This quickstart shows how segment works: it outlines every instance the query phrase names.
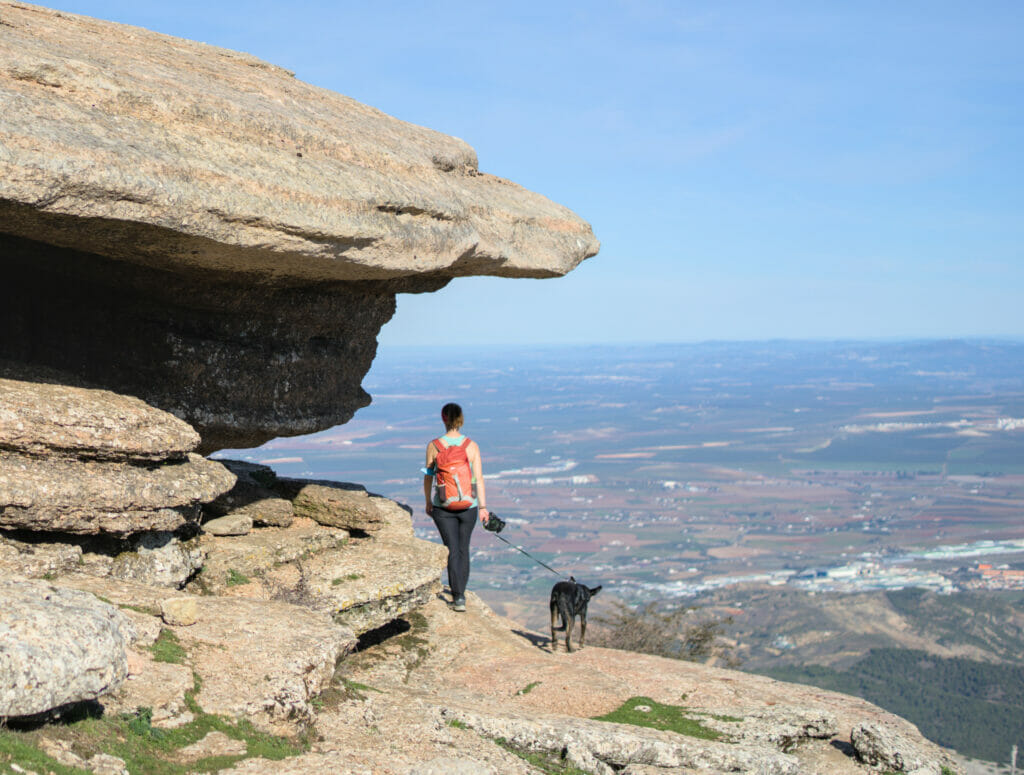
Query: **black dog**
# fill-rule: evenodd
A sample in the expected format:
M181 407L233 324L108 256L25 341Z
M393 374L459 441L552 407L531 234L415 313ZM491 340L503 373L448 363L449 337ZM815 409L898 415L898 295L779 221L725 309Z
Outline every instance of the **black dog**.
M584 646L587 618L587 609L590 599L600 591L602 587L588 588L575 582L575 578L571 577L569 581L561 581L555 584L551 592L550 602L551 624L551 645L552 651L556 650L557 643L556 638L556 614L561 618L561 627L557 628L565 631L565 643L567 652L572 652L571 636L576 615L580 616L580 648Z

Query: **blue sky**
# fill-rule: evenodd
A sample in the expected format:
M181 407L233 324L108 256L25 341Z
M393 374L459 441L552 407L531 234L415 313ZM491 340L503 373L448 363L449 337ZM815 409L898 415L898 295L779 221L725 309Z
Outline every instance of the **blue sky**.
M434 295L400 296L397 316L382 332L381 345L432 344L432 322L443 310L466 309L468 343L691 341L714 339L1024 336L1024 4L1017 2L531 2L222 2L111 0L57 0L52 6L242 50L295 71L300 79L352 96L395 116L463 138L477 149L481 168L547 195L588 219L603 244L601 254L561 280L463 279Z

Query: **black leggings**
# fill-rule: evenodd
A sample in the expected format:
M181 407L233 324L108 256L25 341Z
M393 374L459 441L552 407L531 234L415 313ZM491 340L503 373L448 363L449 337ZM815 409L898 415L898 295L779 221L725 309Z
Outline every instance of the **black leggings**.
M471 534L478 520L478 508L474 507L460 511L450 511L434 505L432 509L432 518L448 551L448 561L447 565L449 584L453 598L457 600L464 597L470 570L470 542Z

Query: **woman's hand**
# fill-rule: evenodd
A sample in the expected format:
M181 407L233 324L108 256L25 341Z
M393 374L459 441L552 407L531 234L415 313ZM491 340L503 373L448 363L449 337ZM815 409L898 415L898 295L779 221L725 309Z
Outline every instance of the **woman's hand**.
M488 509L481 507L478 511L478 515L482 525L486 526L489 518L489 513Z
M432 517L433 506L431 502L427 502L425 506L425 512L427 515Z

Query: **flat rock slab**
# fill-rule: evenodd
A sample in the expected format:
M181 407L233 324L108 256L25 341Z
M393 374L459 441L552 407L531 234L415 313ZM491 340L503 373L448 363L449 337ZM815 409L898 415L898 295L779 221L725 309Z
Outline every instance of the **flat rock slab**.
M199 434L182 420L146 404L137 398L108 391L0 378L0 448L38 455L56 452L81 457L122 460L157 460L182 459L200 443Z
M360 485L326 481L316 481L282 478L275 483L275 489L290 498L295 515L309 518L322 525L374 533L390 528L390 532L413 536L411 514L394 501L370 494Z
M85 534L109 533L123 535L147 531L173 531L196 519L198 506L233 487L235 476L218 463L190 453L185 460L155 466L57 457L38 457L0 451L0 527Z
M160 616L162 602L167 599L180 596L166 588L133 581L91 575L84 573L74 573L60 576L54 583L62 588L86 591L121 608L134 608L153 618Z
M13 717L37 714L74 702L95 699L116 689L127 674L127 646L134 637L132 622L117 609L86 592L56 588L42 581L0 581L0 717Z
M501 178L479 172L475 152L460 140L398 120L349 98L303 83L284 70L241 53L31 5L0 0L0 249L5 277L0 287L0 359L72 373L81 382L133 395L189 421L201 435L200 452L256 446L274 437L310 433L345 422L370 399L360 385L375 356L378 332L394 313L397 292L433 292L458 276L552 277L563 275L599 249L589 225L567 209Z
M567 209L508 181L478 172L475 152L463 141L401 121L351 99L299 81L291 73L248 55L130 27L20 3L2 2L0 34L0 134L5 152L0 157L0 219L12 234L165 268L185 266L240 271L303 282L481 274L538 277L562 275L599 248L588 225Z
M253 518L243 514L233 513L222 517L218 517L207 521L202 524L202 531L217 536L243 536L251 532L253 528Z
M501 715L455 707L442 709L443 718L461 723L492 739L501 738L519 749L559 754L564 751L566 763L597 775L612 775L628 765L638 764L679 771L696 770L743 773L747 775L796 775L799 771L799 760L775 750L708 740L642 727L563 716L523 716Z
M240 598L197 598L198 616L195 624L174 629L189 655L189 661L202 680L202 688L197 697L198 703L206 712L248 717L272 725L309 721L315 713L309 701L330 684L338 660L355 647L356 637L351 630L334 622L327 616L303 607L275 601L259 601Z
M152 725L159 728L173 728L192 721L194 717L185 698L185 694L193 689L194 681L192 669L188 665L157 662L147 655L142 655L140 673L131 676L116 691L104 698L103 702L105 714L135 713L142 708L149 708L152 712Z
M339 621L361 634L419 608L435 597L440 589L440 573L446 562L447 550L442 546L415 538L397 539L379 537L372 539L354 540L347 546L313 556L304 563L304 584L312 606L330 613Z
M245 716L264 727L281 732L294 732L293 723L309 722L315 711L309 701L330 684L337 661L354 648L357 640L352 630L331 620L330 615L281 601L206 596L185 598L194 604L195 622L184 626L169 626L185 650L184 667L198 674L202 687L196 698L203 711L230 716ZM143 609L132 614L149 619L152 627L161 627L161 604L170 597L166 589L106 578L82 576L62 578L60 584L89 590L119 605ZM177 673L174 691L135 688L161 682L161 663L147 662L138 678L129 682L130 687L116 696L117 708L129 708L149 697L158 697L171 726L183 711L178 699L183 674Z
M177 754L181 760L190 762L205 758L216 756L233 756L244 755L247 750L246 742L229 737L222 732L212 731L195 743L180 749Z

